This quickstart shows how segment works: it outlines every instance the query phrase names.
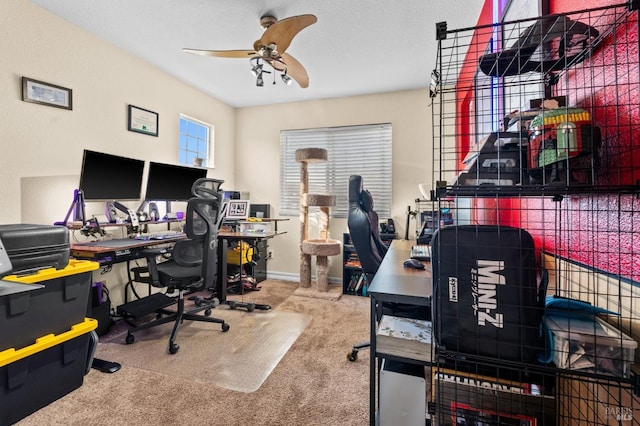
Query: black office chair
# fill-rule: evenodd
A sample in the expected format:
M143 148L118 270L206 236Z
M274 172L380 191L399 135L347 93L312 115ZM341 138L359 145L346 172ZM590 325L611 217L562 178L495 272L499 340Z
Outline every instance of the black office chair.
M380 238L378 214L373 210L373 198L368 190L363 189L362 177L358 175L352 175L349 179L349 188L348 199L349 203L348 220L348 226L352 243L358 256L362 270L367 282L370 283L378 269L387 251L387 247ZM349 360L353 362L357 360L358 351L370 347L370 341L355 344L347 356Z
M175 341L179 326L184 320L201 321L222 324L222 332L227 332L230 327L224 320L210 317L212 309L218 304L217 298L210 301L198 296L195 300L196 308L186 311L184 305L185 292L192 289L213 287L216 273L217 232L224 215L222 196L217 190L222 181L204 178L195 182L192 191L194 195L187 204L185 232L188 239L176 241L169 260L159 263L157 261L158 250L150 249L146 251L146 255L151 283L155 287L173 288L179 291L176 311L160 310L157 319L130 329L126 337L126 343L131 344L136 340L133 333L173 321L174 325L169 341L168 351L172 354L178 353L179 346ZM204 310L204 315L198 314Z
M388 250L380 236L378 215L373 209L373 199L369 191L363 188L361 176L351 175L349 182L349 199L348 226L352 242L361 264L362 269L369 284L372 280ZM395 303L385 303L377 306L376 314L379 318L383 314L427 320L431 320L431 311L418 306ZM355 344L347 355L348 361L356 362L359 350L370 347L370 341Z

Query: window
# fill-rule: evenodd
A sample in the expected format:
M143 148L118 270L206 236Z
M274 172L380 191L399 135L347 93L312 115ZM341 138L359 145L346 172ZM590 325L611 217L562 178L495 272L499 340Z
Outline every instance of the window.
M197 166L213 168L214 166L212 144L210 134L213 133L213 126L186 116L180 115L179 155L179 163L188 166Z
M380 217L389 217L391 212L392 176L392 127L390 123L380 124L298 130L283 130L280 134L280 156L281 160L280 191L280 216L295 216L299 213L300 197L300 164L295 161L295 151L304 148L323 148L327 150L328 161L324 163L312 163L308 165L308 183L309 193L331 194L336 196L336 205L330 208L331 217L347 217L348 209L348 184L350 175L362 175L364 187L370 191L375 202L374 208Z

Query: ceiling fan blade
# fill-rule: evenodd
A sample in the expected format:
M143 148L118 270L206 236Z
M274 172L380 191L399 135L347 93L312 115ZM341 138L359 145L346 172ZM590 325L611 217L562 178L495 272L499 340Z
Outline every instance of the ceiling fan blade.
M299 84L301 88L307 88L309 85L309 78L308 74L303 66L292 56L284 52L281 56L286 65L287 74L292 78ZM282 63L277 65L282 66ZM277 69L279 68L273 67Z
M317 20L316 16L309 14L286 18L273 24L266 29L260 40L261 44L265 46L274 43L277 47L278 52L282 54L289 46L295 35L308 26L314 24Z
M257 54L255 50L202 50L196 49L182 48L183 52L204 56L218 57L231 58L249 58Z

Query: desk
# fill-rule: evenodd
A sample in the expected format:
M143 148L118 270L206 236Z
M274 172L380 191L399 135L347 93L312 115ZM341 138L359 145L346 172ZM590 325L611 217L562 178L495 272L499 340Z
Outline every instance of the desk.
M128 238L98 241L70 244L71 256L77 259L97 261L102 266L108 266L113 264L136 259L143 258L143 250L148 247L163 244L170 244L182 239L187 238L183 235L176 235L178 236L163 239L153 240L137 240L132 238Z
M144 257L143 252L145 248L162 244L172 243L187 237L183 235L159 240L138 240L130 238L99 241L84 243L76 243L71 245L71 256L77 259L97 261L102 266L108 266L115 263L126 262ZM217 268L215 292L220 303L226 303L227 251L229 241L247 241L251 242L272 238L283 233L274 231L262 232L236 232L220 230L218 234ZM128 267L129 282L131 282L130 270ZM125 291L125 299L127 294Z
M128 289L132 287L133 279L131 275L130 261L146 257L143 253L146 248L166 244L172 244L187 237L183 235L177 235L166 238L154 240L140 240L129 238L97 241L71 244L71 256L77 259L88 260L92 260L98 262L101 267L111 265L122 262L127 262L127 273L128 281L125 286L124 297L124 304L128 304ZM149 289L149 295L151 295L151 289Z
M367 292L371 300L371 317L370 340L371 345L370 366L370 425L376 425L376 375L379 368L379 361L376 354L377 303L392 302L421 306L430 306L432 293L431 270L430 265L425 261L426 269L422 270L403 267L403 262L410 257L411 246L416 243L412 240L393 240L391 245L371 283Z
M221 303L227 303L227 257L228 241L234 241L241 242L246 241L253 243L259 240L264 240L272 238L285 232L268 231L266 232L237 232L220 230L218 234L218 254L215 295ZM260 305L250 304L246 306L251 311L255 306L259 309L267 310L271 307L267 305ZM242 270L242 263L240 267ZM241 306L246 304L239 304Z

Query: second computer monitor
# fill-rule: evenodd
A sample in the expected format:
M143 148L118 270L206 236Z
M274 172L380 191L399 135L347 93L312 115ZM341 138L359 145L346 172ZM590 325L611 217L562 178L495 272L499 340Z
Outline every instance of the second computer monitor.
M184 201L188 200L192 197L191 188L194 182L200 178L206 177L207 170L203 168L173 165L155 162L149 162L145 200L150 201Z

